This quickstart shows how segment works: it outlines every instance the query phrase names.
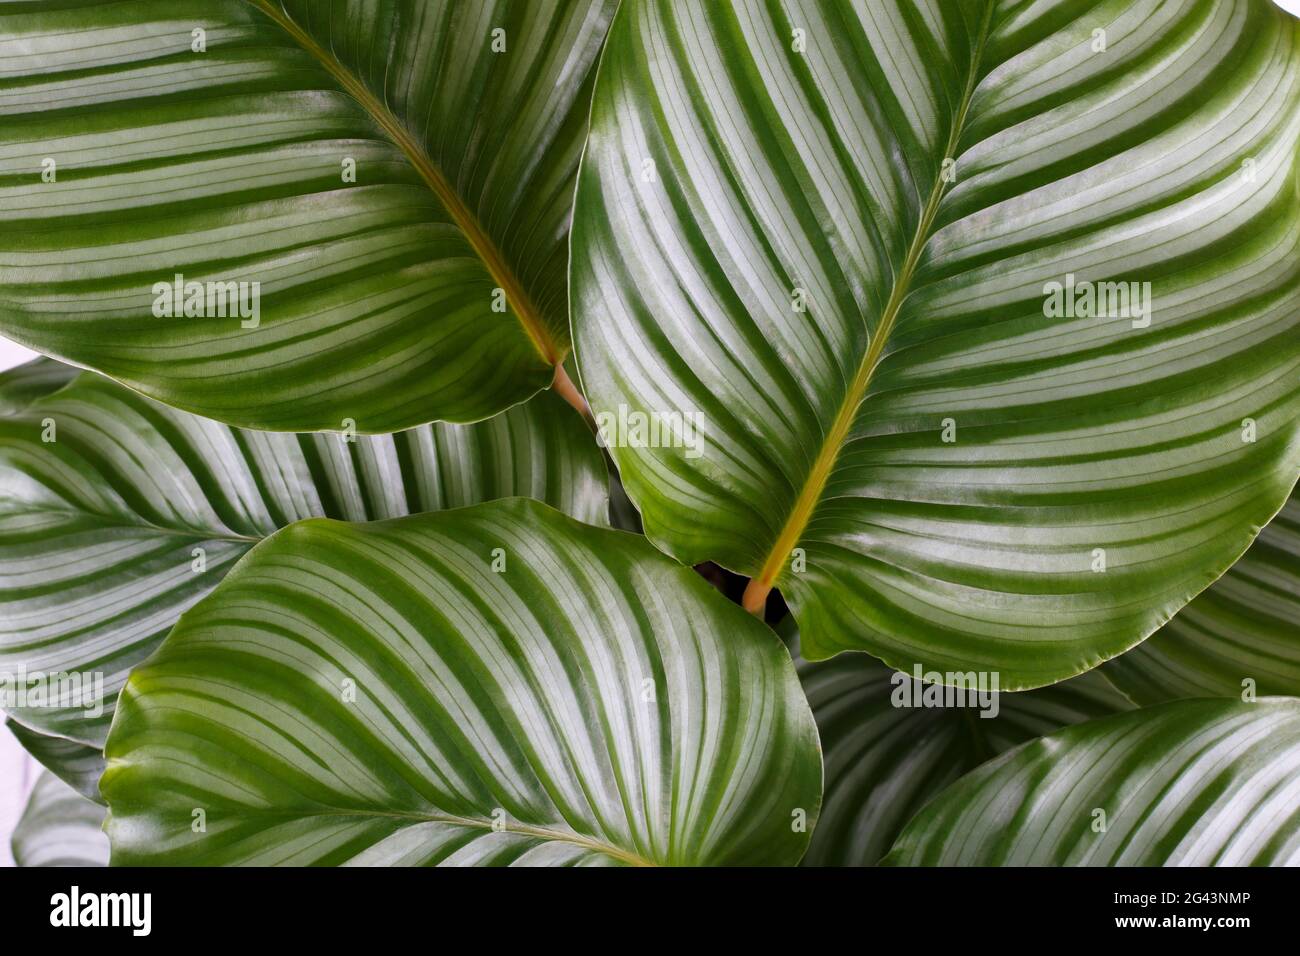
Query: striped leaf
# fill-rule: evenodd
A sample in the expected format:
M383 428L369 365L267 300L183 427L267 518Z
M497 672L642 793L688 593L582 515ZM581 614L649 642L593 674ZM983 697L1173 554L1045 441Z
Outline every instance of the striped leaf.
M0 16L0 333L46 353L97 370L165 403L232 424L278 430L344 430L351 419L361 432L388 432L435 420L471 422L502 411L553 383L581 405L560 365L569 349L565 260L572 187L583 139L594 66L616 0L355 0L344 5L327 0L36 0L4 4Z
M290 526L254 549L213 593L184 615L156 655L130 676L107 746L108 767L100 786L112 809L107 826L116 864L792 864L803 854L820 799L821 769L816 730L787 652L770 631L636 535L582 525L539 503L518 499L364 525L313 519Z
M1002 865L1221 866L1300 865L1300 700L1276 696L1252 704L1222 700L1192 700L1169 703L1071 727L1025 745L977 769L929 804L908 826L884 862L891 865Z
M650 538L687 564L709 559L754 578L744 603L756 611L775 585L794 610L809 658L863 649L898 668L999 671L1005 689L1033 688L1075 675L1137 644L1231 565L1285 500L1300 471L1300 34L1296 21L1265 0L1195 3L1132 0L956 3L890 0L703 3L627 0L615 18L602 60L575 210L571 280L580 377ZM634 418L695 415L702 441L689 448Z
M1144 705L1177 698L1211 696L1300 695L1300 497L1295 494L1257 538L1245 556L1150 639L1104 666L1107 676L1130 698Z
M37 732L10 718L5 721L5 725L14 735L23 748L50 772L82 796L97 803L104 803L97 787L104 768L104 759L100 749L62 737L50 736Z
M388 436L284 434L239 430L162 405L90 372L0 422L0 675L71 675L65 682L37 684L65 696L4 708L30 728L102 747L117 693L131 668L154 649L181 612L211 590L248 548L281 526L312 515L355 520L379 519L520 495L538 497L587 522L605 522L607 513L606 466L581 420L551 393L476 425L434 424Z
M33 401L62 387L78 374L77 369L49 359L38 358L0 373L0 415L10 415L25 408Z
M109 842L101 828L105 817L105 809L82 796L52 773L46 771L38 778L23 815L13 833L11 843L14 860L21 867L101 867L107 865L109 858Z
M1096 671L1041 690L1009 694L996 692L987 678L981 691L975 674L969 691L919 682L859 652L847 652L825 662L810 663L798 654L796 636L791 639L796 668L816 721L824 753L825 790L818 825L802 864L809 866L871 866L887 853L909 819L933 797L966 772L1011 747L1063 727L1129 709L1133 706ZM783 623L782 633L793 630Z

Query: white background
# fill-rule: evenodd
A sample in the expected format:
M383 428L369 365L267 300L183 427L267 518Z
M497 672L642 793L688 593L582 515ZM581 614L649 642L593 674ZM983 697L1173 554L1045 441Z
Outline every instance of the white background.
M27 794L39 768L20 748L10 732L0 724L0 866L12 865L9 838L25 803ZM21 363L36 354L0 337L0 371ZM1300 0L1274 0L1283 8L1300 16Z

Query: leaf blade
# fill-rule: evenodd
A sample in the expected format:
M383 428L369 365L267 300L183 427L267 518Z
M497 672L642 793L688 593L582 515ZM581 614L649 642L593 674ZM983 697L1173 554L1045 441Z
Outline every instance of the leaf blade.
M38 778L23 814L12 835L11 844L16 865L23 867L103 867L109 863L109 842L101 828L106 810L82 796L48 770Z
M37 760L46 770L86 799L99 804L104 803L97 787L105 766L102 752L97 748L64 738L42 734L9 717L4 723L25 750Z
M1030 743L973 772L934 801L907 828L884 863L888 865L1029 865L1192 866L1288 865L1300 855L1300 824L1294 812L1295 769L1300 758L1300 703L1291 698L1268 698L1252 704L1221 700L1182 700L1072 727ZM1171 788L1180 792L1180 800L1167 799Z
M814 822L821 778L816 733L786 652L766 629L717 596L703 581L630 535L584 527L535 502L515 500L361 526L314 520L293 525L257 547L212 596L184 616L158 653L132 676L106 749L109 766L102 781L116 863L526 863L539 862L768 863L797 861L808 835L789 826L796 807ZM207 833L190 831L194 807L206 809ZM504 573L489 569L497 546L508 554ZM180 749L195 755L186 767L167 757ZM353 679L355 701L339 693Z
M564 277L570 196L592 71L612 6L607 1L455 3L438 9L365 3L336 18L323 0L294 0L278 6L256 0L182 0L71 9L35 5L4 15L0 67L7 83L0 189L7 239L0 246L0 326L8 336L56 357L102 372L162 402L236 425L284 431L343 430L350 418L363 433L389 432L435 420L473 422L503 411L551 384L569 348ZM208 284L245 283L230 307ZM493 53L491 30L507 30L508 50ZM55 179L41 180L49 160Z
M1295 229L1300 49L1294 22L1266 4L1178 10L1129 2L993 10L987 42L962 10L890 4L804 4L794 13L753 5L680 8L648 0L621 8L606 47L576 204L571 275L579 371L598 420L609 423L615 412L700 414L708 452L702 459L616 435L611 450L652 540L687 564L710 560L758 579L748 604L756 608L775 567L812 658L864 649L895 667L999 671L1008 690L1037 687L1075 675L1136 645L1231 565L1288 494L1300 467ZM1159 294L1148 316L1050 314L1050 285L1067 281L1149 283ZM865 370L864 397L839 448L843 408L852 407ZM1266 88L1272 97L1243 125L1244 104ZM1094 28L1109 34L1109 52L1093 52ZM944 159L955 159L956 181L943 183ZM977 78L962 122L967 76Z
M1296 639L1295 622L1300 619L1300 500L1294 495L1260 533L1246 554L1151 638L1129 652L1103 665L1106 675L1129 697L1143 705L1190 697L1300 696L1300 644Z
M361 521L460 506L494 498L536 494L587 522L606 523L607 495L604 464L582 422L550 393L485 422L467 426L434 424L389 436L287 435L238 430L164 406L89 372L76 381L0 422L0 670L13 674L78 676L65 701L9 709L33 729L102 747L116 695L128 672L154 649L181 612L207 593L253 544L294 520L319 514ZM98 704L84 703L83 688L95 693Z
M1060 728L1133 708L1096 670L1049 688L1010 694L973 686L962 690L919 683L860 652L849 652L823 662L809 662L798 653L797 636L786 623L779 630L791 645L797 671L818 727L824 755L825 789L817 826L802 866L874 866L886 855L913 815L963 775L1010 748ZM926 691L937 696L927 702Z

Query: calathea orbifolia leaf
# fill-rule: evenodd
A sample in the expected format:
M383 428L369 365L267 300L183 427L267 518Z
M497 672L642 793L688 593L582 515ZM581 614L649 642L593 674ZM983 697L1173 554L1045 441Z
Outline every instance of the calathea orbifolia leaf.
M102 747L116 695L130 668L149 655L182 611L208 592L254 543L292 521L316 515L368 521L517 495L539 497L586 522L607 520L606 466L581 419L550 393L475 425L433 424L391 435L285 434L239 430L159 404L93 373L83 373L73 383L0 420L0 676L7 699L0 707L33 729Z
M615 18L602 60L575 209L571 274L576 350L583 384L650 539L688 564L710 559L754 578L745 605L757 609L772 585L790 602L811 659L860 648L903 670L999 671L1004 689L1033 688L1075 675L1139 643L1232 564L1286 498L1300 469L1300 196L1300 41L1295 21L1268 2L911 3L821 0L684 4L627 0ZM697 423L704 446L694 454L632 418L673 415Z
M818 726L824 757L824 795L819 820L803 864L813 866L873 866L886 854L911 816L958 777L1008 748L1065 726L1133 708L1096 670L1041 690L1001 694L994 674L903 674L860 652L847 652L825 662L808 662L797 652L798 638L788 617L778 629L790 644L799 676Z
M141 0L125 3L37 1L0 13L0 333L49 354L95 368L160 401L232 424L279 430L391 431L435 420L470 422L500 412L553 383L579 406L583 404L560 365L569 350L565 264L572 186L585 129L592 74L615 0L452 0L446 3L309 0Z
M78 374L77 369L46 358L37 358L23 364L0 373L0 415L8 415L23 409L33 401L62 387Z
M517 499L363 525L313 519L292 525L254 548L215 591L184 615L158 651L126 684L106 750L108 766L100 786L111 808L107 827L117 864L793 864L801 857L817 815L822 783L817 733L788 654L768 629L714 592L699 576L658 553L640 536L582 525L537 502Z
M1277 696L1252 703L1206 699L1176 701L1070 727L1024 745L978 768L935 799L908 825L884 863L902 865L1082 865L1188 866L1297 865L1300 853L1300 700Z
M107 865L109 857L109 842L102 829L105 813L104 807L90 801L48 770L38 778L22 817L12 835L11 846L15 862L22 867L63 866L83 867Z
M1144 704L1185 697L1220 696L1250 699L1265 695L1300 695L1300 499L1294 494L1278 515L1264 528L1244 556L1151 638L1129 652L1103 666L1108 677L1129 697Z
M42 734L10 718L5 721L5 725L14 735L23 748L45 767L47 771L61 780L85 798L99 803L103 802L98 789L98 781L104 769L104 758L99 748L63 737Z

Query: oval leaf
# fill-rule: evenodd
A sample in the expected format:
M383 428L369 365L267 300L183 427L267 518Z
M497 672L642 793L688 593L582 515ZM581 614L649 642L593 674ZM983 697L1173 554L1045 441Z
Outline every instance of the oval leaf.
M710 559L755 579L744 603L755 611L776 585L793 608L810 658L863 649L900 669L999 670L1007 690L1040 686L1077 674L1135 645L1232 564L1285 499L1300 470L1300 197L1300 39L1295 21L1267 2L1180 5L1124 0L1031 4L851 2L675 4L664 0L627 0L616 17L603 57L575 210L571 272L575 337L582 380L649 537L687 564ZM669 441L651 426L665 419L698 424L699 442Z
M19 867L101 867L107 865L109 858L109 842L102 829L106 810L82 796L52 773L44 772L37 780L25 810L11 838L11 845L15 862Z
M1011 747L1065 726L1127 710L1133 706L1096 671L1040 690L1009 694L996 691L989 675L957 675L968 680L961 688L934 683L941 675L922 674L922 680L892 670L864 653L848 652L824 662L811 663L798 654L796 635L791 646L800 680L816 720L824 754L825 790L818 824L803 862L804 866L870 866L886 854L909 819L931 799L967 771Z
M470 422L498 413L550 384L569 349L566 280L567 234L573 180L583 139L592 75L615 0L462 0L436 5L358 0L343 10L328 0L142 0L123 4L23 4L0 15L0 74L6 78L0 151L0 332L33 348L107 374L163 402L232 424L278 430L343 430L349 418L361 432L388 432L435 420Z
M1270 697L1253 704L1220 700L1177 701L1071 727L1025 745L975 770L934 800L909 824L884 863L894 865L1072 865L1191 866L1296 865L1300 857L1300 700Z
M1266 695L1300 695L1300 497L1294 496L1260 534L1246 554L1221 577L1146 642L1103 666L1108 677L1130 698L1143 705L1178 698L1214 696L1251 698Z
M164 406L89 372L73 383L0 422L0 691L17 693L22 678L43 695L11 699L4 709L31 728L102 747L116 696L130 669L154 649L182 611L208 592L254 543L290 522L313 515L364 521L465 505L501 497L536 496L587 522L604 522L607 514L606 466L581 420L551 393L476 425L434 424L383 437L243 431Z
M109 764L100 786L112 809L108 825L116 864L792 864L799 860L816 817L822 775L816 731L787 652L770 631L635 535L586 527L537 502L515 500L364 525L312 520L292 525L253 550L213 594L185 614L154 657L130 676L106 750Z

